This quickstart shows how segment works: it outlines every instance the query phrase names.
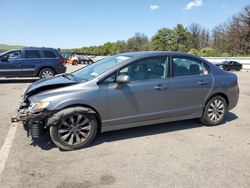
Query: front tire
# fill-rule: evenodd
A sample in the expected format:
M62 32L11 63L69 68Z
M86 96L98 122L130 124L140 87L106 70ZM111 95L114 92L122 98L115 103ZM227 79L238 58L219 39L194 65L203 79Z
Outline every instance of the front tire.
M73 108L71 113L66 113L62 112L65 110L60 111L55 115L60 117L60 119L55 126L54 125L50 126L50 134L52 141L56 144L58 148L68 151L82 148L86 147L92 142L95 137L97 133L97 129L98 125L95 115L82 112L75 112Z
M200 119L202 123L208 126L215 126L219 124L221 124L224 119L225 115L226 114L228 109L227 107L227 103L225 99L226 98L224 98L220 96L216 96L212 98L207 102L207 103L204 110L202 118Z

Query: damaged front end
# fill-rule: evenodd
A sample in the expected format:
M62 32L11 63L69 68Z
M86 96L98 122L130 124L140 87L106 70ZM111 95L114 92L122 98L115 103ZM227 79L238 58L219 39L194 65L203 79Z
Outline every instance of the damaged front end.
M46 127L48 118L56 112L48 109L50 102L46 99L50 96L48 93L53 90L58 89L79 83L80 82L73 77L68 74L61 75L37 81L30 85L25 91L18 108L15 114L11 119L12 122L22 122L25 130L27 130L28 137L30 134L32 138L37 138L41 136L48 127Z
M31 136L33 139L38 138L43 135L46 129L47 129L46 125L46 121L48 117L49 117L54 113L50 111L49 111L44 108L41 103L36 103L34 104L27 99L29 98L24 98L21 102L16 112L12 118L11 117L11 122L22 122L24 128L27 132L27 136Z

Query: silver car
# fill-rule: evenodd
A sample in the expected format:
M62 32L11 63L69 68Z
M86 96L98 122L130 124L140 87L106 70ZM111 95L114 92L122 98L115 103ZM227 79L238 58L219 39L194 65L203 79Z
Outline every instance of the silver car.
M65 74L42 80L37 81L28 87L23 96L17 115L11 121L22 121L25 129L31 134L32 138L37 138L41 136L43 132L48 130L53 141L60 149L67 150L71 150L85 147L91 143L98 131L103 132L121 129L188 119L199 118L204 125L213 126L222 123L226 113L230 110L235 107L238 101L239 91L236 74L226 72L205 60L199 57L189 54L173 52L134 52L115 55L99 61L93 64L78 70L70 74Z

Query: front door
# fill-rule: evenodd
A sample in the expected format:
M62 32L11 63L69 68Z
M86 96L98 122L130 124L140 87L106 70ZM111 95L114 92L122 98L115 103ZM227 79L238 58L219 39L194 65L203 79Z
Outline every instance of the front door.
M0 76L6 77L10 77L21 76L22 74L22 62L21 51L19 50L15 50L17 51L12 51L5 54L1 57L0 64Z
M119 125L120 126L132 123L137 124L135 123L143 124L144 121L153 120L159 120L163 118L168 118L170 109L170 94L169 87L170 81L168 77L168 58L160 56L161 57L155 57L139 60L135 62L131 63L127 66L118 71L118 75L124 74L130 76L131 82L125 85L119 85L115 83L107 84L108 92L107 108L108 112L108 120L104 122L111 126Z

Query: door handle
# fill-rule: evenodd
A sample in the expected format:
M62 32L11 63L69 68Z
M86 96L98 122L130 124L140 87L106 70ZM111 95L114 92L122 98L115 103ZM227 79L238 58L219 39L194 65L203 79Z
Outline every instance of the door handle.
M200 85L205 85L209 83L209 81L202 81L204 80L200 81L197 83Z
M158 85L154 87L154 89L162 91L160 90L163 90L170 88L167 86L161 85L163 84L158 84Z

